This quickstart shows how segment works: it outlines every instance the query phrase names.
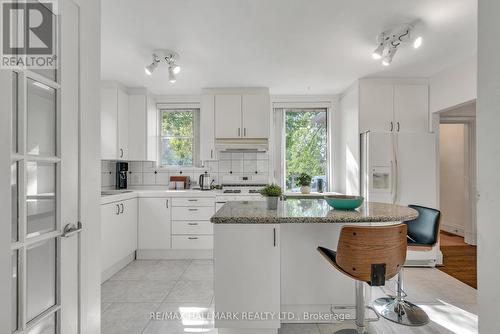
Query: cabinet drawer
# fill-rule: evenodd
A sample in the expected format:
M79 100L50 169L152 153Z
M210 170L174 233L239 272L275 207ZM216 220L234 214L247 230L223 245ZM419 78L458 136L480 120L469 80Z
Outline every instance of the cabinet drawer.
M175 207L189 207L193 206L206 207L213 207L215 202L215 198L198 198L192 197L194 198L173 198L172 201L172 205Z
M176 220L180 221L187 220L191 221L194 220L210 220L214 213L214 206L209 207L176 207L172 208L172 220Z
M211 221L174 221L172 225L172 234L179 234L183 235L194 234L209 235L213 234L213 227Z
M213 249L213 236L209 235L173 235L172 238L172 248L177 249Z

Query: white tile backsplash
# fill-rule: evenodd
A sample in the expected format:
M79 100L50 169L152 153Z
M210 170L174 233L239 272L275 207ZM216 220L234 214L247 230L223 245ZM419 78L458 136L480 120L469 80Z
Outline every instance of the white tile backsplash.
M148 161L142 162L129 162L129 166L128 181L130 186L158 186L165 187L169 186L170 176L181 175L189 176L191 181L191 186L197 186L200 175L206 172L209 173L216 184L233 183L269 183L269 161L267 152L237 153L219 152L218 157L221 159L217 161L210 161L203 167L193 167L161 168L157 166L155 162ZM102 160L101 165L102 172L101 177L102 187L114 187L115 183L115 161L108 161Z

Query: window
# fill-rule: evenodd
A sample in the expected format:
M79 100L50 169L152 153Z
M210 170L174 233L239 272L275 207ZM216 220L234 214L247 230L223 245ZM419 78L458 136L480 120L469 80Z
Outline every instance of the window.
M199 115L199 109L165 109L160 111L160 146L160 166L191 166L195 165L198 144L197 139L197 131Z
M286 191L299 192L301 187L295 182L297 178L302 172L312 176L311 191L317 191L319 182L323 182L323 190L328 191L328 174L329 169L328 152L328 135L327 108L310 108L302 109L282 109L278 110L279 116L277 118L283 125L280 136L282 143L280 143L281 149L282 182Z

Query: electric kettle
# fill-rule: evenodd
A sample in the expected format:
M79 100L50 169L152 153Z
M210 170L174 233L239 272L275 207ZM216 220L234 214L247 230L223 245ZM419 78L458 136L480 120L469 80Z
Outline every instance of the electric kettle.
M206 171L205 173L200 175L199 178L199 186L201 190L211 190L211 180L210 173L209 175Z

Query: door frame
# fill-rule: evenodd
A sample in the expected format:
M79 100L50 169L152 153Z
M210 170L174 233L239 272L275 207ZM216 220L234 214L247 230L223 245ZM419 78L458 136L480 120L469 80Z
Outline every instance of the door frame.
M440 115L439 121L439 125L444 124L463 124L465 127L465 134L466 138L465 147L465 160L467 163L465 166L467 178L466 202L468 203L467 208L467 214L468 218L464 227L464 239L467 244L473 245L477 245L477 234L476 193L477 193L476 182L476 120L475 116L450 116Z

